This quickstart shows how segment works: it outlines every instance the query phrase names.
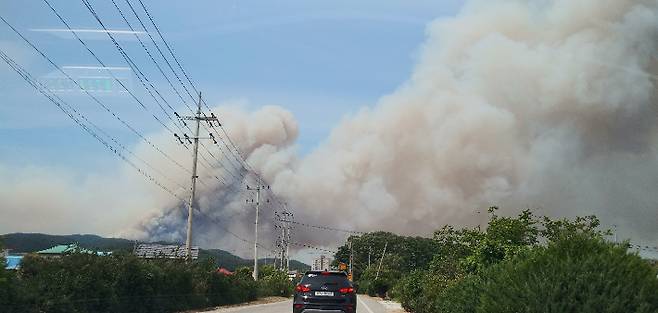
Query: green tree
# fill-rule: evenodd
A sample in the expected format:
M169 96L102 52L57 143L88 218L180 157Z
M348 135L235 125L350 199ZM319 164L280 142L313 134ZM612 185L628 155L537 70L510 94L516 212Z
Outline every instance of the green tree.
M139 259L132 255L123 253L103 257L85 253L74 253L56 259L39 257L34 255L26 256L16 280L18 298L12 299L11 306L2 307L0 311L5 312L139 312L176 312L216 305L243 302L254 300L258 295L259 285L252 279L250 269L239 270L236 275L228 276L215 273L214 261L210 259L197 262L164 259L148 260ZM279 285L274 289L263 289L263 293L272 294L281 294ZM280 282L282 277L278 276L276 282Z
M478 312L624 312L658 312L658 281L655 270L636 255L628 254L626 246L606 242L600 237L579 232L573 233L568 236L560 236L546 247L537 247L533 251L522 254L495 267L487 274L481 291Z
M3 255L0 254L0 308L8 306L15 302L16 293L15 282L15 277L13 272L5 269L6 261ZM2 253L4 248L4 245L0 237L0 253Z
M425 312L424 307L427 302L426 296L427 290L430 286L428 280L430 272L426 270L416 270L402 277L400 281L395 285L392 291L393 297L400 301L405 310L412 312Z
M387 269L399 272L409 272L414 269L427 268L435 253L437 248L436 242L430 238L418 237L410 237L402 236L387 232L374 232L356 236L350 236L344 245L340 246L334 257L334 266L337 266L339 262L349 263L350 257L350 253L349 242L352 241L354 279L357 281L361 280L360 277L367 267L369 262L372 265L378 264L382 256L384 247L386 244L386 253L384 261L391 258L397 261L393 262L388 262Z
M609 230L604 231L599 230L600 222L596 216L590 215L591 216L577 217L574 220L562 219L553 220L545 216L542 221L543 231L542 229L541 234L546 240L551 241L567 240L575 236L585 235L592 237L602 237L606 235L611 235Z
M260 268L258 286L259 284L259 296L282 296L287 297L291 295L293 290L293 285L288 278L287 274L284 272L276 269L271 265L265 265Z
M485 230L478 228L466 228L456 229L451 226L446 226L434 233L433 239L436 243L435 253L427 269L421 269L409 274L404 274L393 289L393 295L399 299L407 310L418 313L445 312L477 312L481 304L482 295L490 273L501 264L515 264L529 255L546 248L546 242L550 245L559 242L577 242L578 237L602 241L607 232L598 229L599 221L594 216L578 217L573 220L564 219L554 220L537 217L529 210L525 210L516 216L508 217L498 216L496 206L489 209L490 219ZM495 293L496 288L491 288L491 299L499 300L506 299L506 295ZM513 299L522 303L523 299ZM490 308L489 313L497 310ZM540 269L536 273L544 273ZM501 279L501 285L506 280Z
M524 210L516 217L501 217L495 214L497 207L492 207L488 210L491 215L486 232L476 241L472 245L471 255L466 256L463 262L466 271L471 272L480 271L507 258L511 257L537 243L538 237L540 232L537 219L530 210Z

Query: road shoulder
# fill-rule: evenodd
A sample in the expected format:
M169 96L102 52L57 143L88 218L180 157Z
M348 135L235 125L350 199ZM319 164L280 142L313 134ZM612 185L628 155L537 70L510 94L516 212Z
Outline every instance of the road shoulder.
M389 300L385 300L377 297L372 297L365 295L360 295L360 297L366 298L372 301L377 303L382 307L385 309L386 313L408 313L402 307L400 303L393 301Z
M290 300L292 298L280 297L265 297L254 301L236 304L214 307L196 310L192 310L181 312L179 313L208 313L231 312L240 309L244 307L259 307L266 306L283 302Z

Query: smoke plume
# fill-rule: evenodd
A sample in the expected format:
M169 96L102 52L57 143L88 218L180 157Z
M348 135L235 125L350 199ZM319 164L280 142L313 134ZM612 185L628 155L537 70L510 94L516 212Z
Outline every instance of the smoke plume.
M294 147L298 129L291 114L277 107L267 107L251 114L232 107L219 107L228 131L249 162L271 186L272 191L288 202L299 222L368 231L385 230L406 234L427 234L445 224L476 225L486 219L476 211L494 204L507 209L537 208L540 214L559 216L597 214L606 225L617 224L622 236L655 243L658 200L658 132L656 121L658 58L658 1L619 0L491 1L469 1L456 17L435 19L427 28L427 40L422 46L420 59L408 81L391 94L382 97L376 105L344 118L316 150L301 158ZM249 197L218 184L201 189L200 209L226 222L222 225L247 238L252 238L253 207L244 201ZM166 236L173 229L183 229L185 213L176 205L142 224L141 231L152 236ZM237 240L199 216L197 232L203 233L201 244L231 244ZM303 242L331 246L345 234L299 228ZM263 231L267 237L273 233L270 208L265 213ZM227 176L218 166L217 173Z

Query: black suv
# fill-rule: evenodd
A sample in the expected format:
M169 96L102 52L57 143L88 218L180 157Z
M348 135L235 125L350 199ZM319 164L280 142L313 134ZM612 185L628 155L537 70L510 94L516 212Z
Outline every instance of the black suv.
M299 284L296 286L293 303L293 312L297 313L330 310L331 311L341 311L347 313L355 313L357 305L357 296L353 285L349 280L345 272L331 271L310 271L305 273Z

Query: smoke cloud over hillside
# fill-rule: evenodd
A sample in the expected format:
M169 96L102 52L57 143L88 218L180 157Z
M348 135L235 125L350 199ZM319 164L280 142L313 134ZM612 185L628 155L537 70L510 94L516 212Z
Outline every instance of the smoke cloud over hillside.
M608 225L617 224L623 236L646 242L655 242L658 201L658 129L657 125L658 25L658 1L619 0L493 1L470 1L456 17L438 19L429 25L419 61L407 82L394 92L381 98L377 104L345 118L316 150L300 158L295 149L297 126L291 114L278 107L267 107L250 114L224 106L218 109L230 134L251 165L270 183L273 192L289 203L298 221L358 230L385 230L407 234L427 234L445 224L475 225L486 218L475 211L494 204L506 209L537 208L539 213L554 216L596 214ZM253 208L245 203L246 194L230 191L215 180L216 185L201 186L200 209L224 221L222 225L247 238L252 238ZM170 230L184 230L185 211L174 204L168 210L144 222L140 233L153 237L184 237ZM237 240L200 216L197 224L200 244L231 244ZM345 234L298 229L304 242L329 246ZM273 233L271 208L265 209L262 230L266 235ZM218 165L217 174L228 177Z

